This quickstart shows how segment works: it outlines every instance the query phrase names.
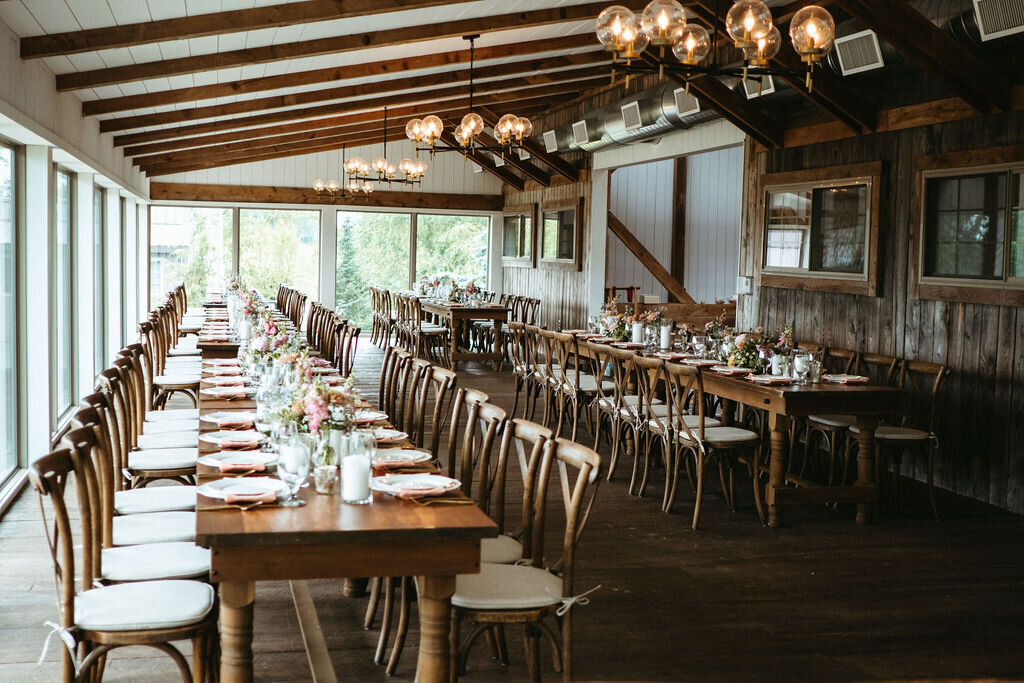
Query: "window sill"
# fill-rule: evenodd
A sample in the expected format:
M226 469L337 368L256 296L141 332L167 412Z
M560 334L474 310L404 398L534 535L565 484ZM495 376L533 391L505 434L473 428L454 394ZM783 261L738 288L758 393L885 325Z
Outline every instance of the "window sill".
M877 284L870 278L849 279L836 277L825 277L805 274L793 275L761 271L759 286L789 289L872 296L877 296Z
M998 305L1019 307L1024 305L1024 288L1009 286L1004 283L995 283L991 285L966 284L943 282L918 282L914 298L965 303Z
M0 519L5 514L18 498L19 495L26 485L28 480L28 470L24 469L20 469L13 472L9 478L0 485Z
M503 257L502 262L502 267L515 268L533 268L534 264L532 258L519 258Z

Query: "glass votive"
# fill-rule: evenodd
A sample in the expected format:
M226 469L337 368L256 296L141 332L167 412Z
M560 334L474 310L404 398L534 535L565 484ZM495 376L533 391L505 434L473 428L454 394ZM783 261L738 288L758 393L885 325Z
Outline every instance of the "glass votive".
M356 431L350 436L348 454L341 459L341 476L342 500L347 503L354 504L367 504L372 502L372 493L370 487L370 479L372 475L372 461L375 451L375 439L372 431Z
M338 477L338 467L332 464L330 465L318 465L314 470L314 485L316 493L327 495L335 493L335 488Z
M808 380L812 383L820 383L822 374L822 365L821 361L815 360L808 361Z

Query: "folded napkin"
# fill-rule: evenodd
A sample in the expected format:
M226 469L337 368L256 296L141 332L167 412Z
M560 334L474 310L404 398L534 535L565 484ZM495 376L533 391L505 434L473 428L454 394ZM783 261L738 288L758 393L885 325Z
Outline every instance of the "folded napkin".
M241 493L225 492L225 503L230 505L235 504L265 503L273 503L277 502L277 494L273 491L268 491L257 493Z
M225 428L249 426L253 425L253 420L242 417L222 417L215 420L215 424L220 427Z
M220 461L219 466L219 471L223 473L254 472L262 472L266 470L266 465L262 463L247 463ZM238 495L252 495L250 494L235 494Z
M791 378L779 376L761 375L748 375L749 380L757 383L766 384L787 384L792 382Z
M427 497L440 496L447 492L445 488L441 487L436 487L428 489L401 489L394 492L393 495L398 498L405 500L417 499Z
M330 362L322 358L311 358L309 363L313 366L319 367L330 366L331 364Z
M236 376L241 376L241 369L237 366L215 366L208 370L215 376L221 377Z
M224 336L204 336L200 337L200 341L205 343L210 342L228 342L230 337Z
M237 391L212 394L214 398L226 400L244 399L249 397L248 391L241 388Z
M220 376L208 379L209 383L219 386L241 386L245 385L247 381L246 378L239 375L233 376Z
M222 449L242 449L259 447L260 443L258 439L250 438L221 438L218 442Z
M653 354L657 357L666 360L671 360L687 358L687 354L683 353L674 352L661 352Z
M838 374L836 375L826 374L821 377L829 382L842 384L853 383L866 383L870 380L867 376L850 375Z

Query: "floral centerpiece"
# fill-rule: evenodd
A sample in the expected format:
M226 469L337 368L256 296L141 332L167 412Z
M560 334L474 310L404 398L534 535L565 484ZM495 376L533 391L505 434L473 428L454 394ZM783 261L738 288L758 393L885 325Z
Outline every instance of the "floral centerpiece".
M790 355L795 347L794 333L794 329L792 325L786 325L780 333L773 349L774 354L783 356Z
M629 316L627 322L631 324L636 323L640 323L644 325L655 325L660 321L664 314L664 307L660 307L655 309L648 309L647 311L639 312L635 311L633 315Z
M629 334L626 316L618 311L616 301L611 297L601 308L598 317L598 323L601 334L608 337L621 341L625 340Z
M708 337L715 338L721 338L727 329L726 322L727 315L725 310L723 309L720 315L705 324L704 332Z
M734 346L727 360L729 366L756 369L760 368L762 356L771 355L771 349L776 338L765 334L762 327L758 327L754 330L740 334L735 337Z

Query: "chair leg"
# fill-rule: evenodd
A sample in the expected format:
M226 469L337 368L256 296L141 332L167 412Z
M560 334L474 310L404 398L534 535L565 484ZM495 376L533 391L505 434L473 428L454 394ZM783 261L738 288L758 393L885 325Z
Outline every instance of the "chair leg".
M379 602L382 578L375 577L370 580L370 596L364 620L364 629L370 629L376 616L376 612Z
M611 481L617 466L619 454L622 428L622 426L617 418L611 417L609 421L611 425L612 435L612 452L606 480Z
M529 678L531 682L540 682L540 633L530 624L524 624L524 642L528 672Z
M193 647L193 660L192 671L194 683L205 683L206 663L206 642L207 636L203 634L192 639Z
M374 656L374 662L377 664L382 664L384 660L384 653L390 633L391 621L393 609L393 580L391 577L383 578L384 604L380 633L376 650Z
M412 578L403 576L400 580L400 597L399 618L394 645L385 671L388 676L393 675L397 667L404 645L408 630L411 607L411 586Z
M670 448L663 441L662 446L664 452L663 457L665 461L666 477L665 488L663 496L662 509L663 512L669 512L677 489L679 469L678 464L678 454L675 448Z
M929 497L934 517L936 522L940 521L940 518L934 494L933 481L934 455L934 445L930 442L926 450L926 479Z
M637 459L639 456L641 447L643 450L643 476L640 485L638 495L641 497L645 496L650 474L651 465L650 461L651 439L651 434L642 435L637 429L636 445L637 451Z
M697 463L696 467L697 481L697 489L692 526L693 531L698 529L703 493L706 466L705 455L698 450L696 454Z

